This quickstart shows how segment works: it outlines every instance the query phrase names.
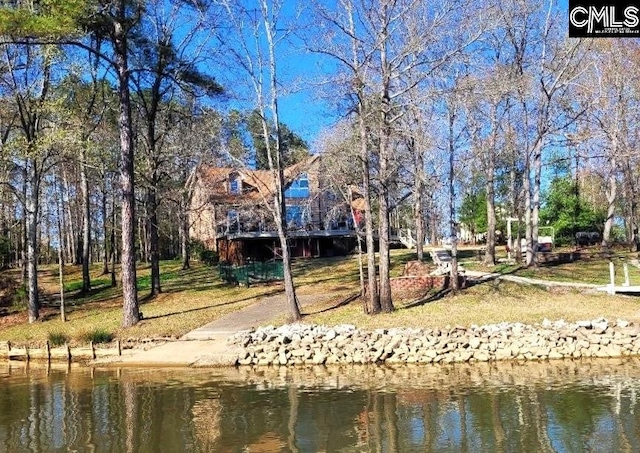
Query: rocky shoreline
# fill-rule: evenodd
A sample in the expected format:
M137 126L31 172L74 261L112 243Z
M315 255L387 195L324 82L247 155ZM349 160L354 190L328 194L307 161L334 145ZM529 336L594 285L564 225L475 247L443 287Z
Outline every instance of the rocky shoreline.
M586 357L610 358L640 355L640 327L624 320L611 321L602 318L574 323L545 320L539 324L504 323L491 325L464 327L448 327L441 329L379 329L371 331L359 330L350 324L332 327L301 324L294 324L277 327L270 326L237 333L228 340L229 345L239 350L236 365L283 366L313 364L317 365L385 363L389 364L416 363L465 363L507 360L536 361L568 358L575 359Z

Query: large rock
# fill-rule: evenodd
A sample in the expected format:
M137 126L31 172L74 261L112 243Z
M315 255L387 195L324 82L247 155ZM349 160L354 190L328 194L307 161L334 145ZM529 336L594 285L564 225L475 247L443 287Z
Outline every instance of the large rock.
M622 355L640 354L640 327L622 320L610 324L605 318L569 324L565 321L544 321L539 325L532 326L516 323L506 323L466 328L459 326L431 330L409 329L378 329L374 331L359 331L350 325L332 327L297 324L278 327L269 326L250 331L240 332L229 339L229 343L239 350L236 363L240 365L256 364L261 366L278 365L360 363L445 363L515 359L524 360L559 359L566 357L618 357Z

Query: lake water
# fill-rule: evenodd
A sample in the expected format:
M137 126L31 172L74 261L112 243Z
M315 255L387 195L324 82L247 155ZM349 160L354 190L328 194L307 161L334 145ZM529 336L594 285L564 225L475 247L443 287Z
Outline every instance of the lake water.
M246 369L75 369L34 367L21 364L0 364L0 452L349 452L640 452L640 407L636 406L640 381L640 360L614 360L610 361L564 361L535 364L485 364L445 366L360 367L250 370Z

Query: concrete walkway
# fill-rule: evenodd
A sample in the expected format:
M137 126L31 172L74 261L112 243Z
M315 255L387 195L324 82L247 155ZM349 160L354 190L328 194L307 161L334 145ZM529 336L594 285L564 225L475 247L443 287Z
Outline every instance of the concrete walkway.
M566 282L554 281L509 275L505 275L497 273L490 273L479 271L466 270L465 275L470 278L475 283L481 283L493 280L500 280L512 282L520 284L541 286L548 287L565 287L579 289L591 289L595 290L601 288L602 285L577 282Z
M147 350L128 350L123 356L94 361L98 364L108 364L114 366L182 366L199 367L231 366L235 364L238 351L227 344L227 339L231 336L240 331L258 327L267 324L273 320L287 314L287 303L284 293L259 299L255 304L242 310L230 314L186 334L178 341L166 343ZM306 306L314 303L326 301L334 296L325 295L298 295L300 306Z
M288 312L287 302L284 294L279 294L263 298L253 305L244 309L230 314L224 317L192 331L184 335L180 340L206 340L223 336L230 336L240 331L249 329L267 324L271 321L284 315ZM299 304L303 307L314 303L326 301L331 298L331 295L298 295Z
M602 285L577 282L569 282L553 281L508 275L503 275L497 278L502 280L507 281L523 284L543 286L550 287L564 287L580 289L597 289L603 286Z

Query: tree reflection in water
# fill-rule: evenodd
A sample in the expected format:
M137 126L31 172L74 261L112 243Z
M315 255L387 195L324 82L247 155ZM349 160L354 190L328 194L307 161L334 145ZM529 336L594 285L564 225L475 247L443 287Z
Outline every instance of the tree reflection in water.
M11 365L0 368L0 451L17 452L89 451L102 452L361 452L475 452L479 451L506 452L640 451L640 420L636 415L636 397L640 381L640 360L519 364L447 366L357 367L288 369L168 370L130 369L97 369L51 370Z

